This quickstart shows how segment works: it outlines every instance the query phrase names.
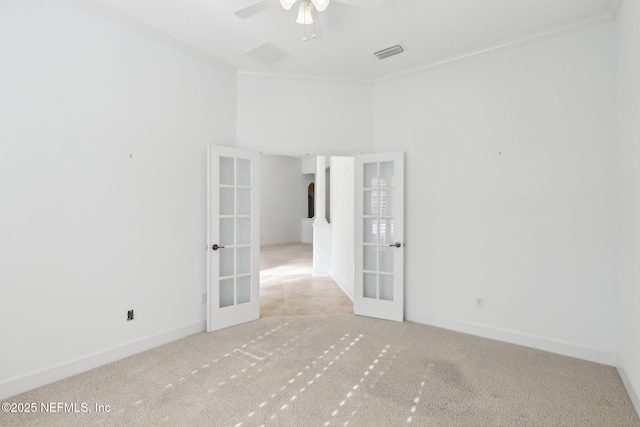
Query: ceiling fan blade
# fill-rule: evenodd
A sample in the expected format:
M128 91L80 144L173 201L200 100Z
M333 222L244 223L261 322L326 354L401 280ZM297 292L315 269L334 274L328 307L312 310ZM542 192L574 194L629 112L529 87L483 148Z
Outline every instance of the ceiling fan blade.
M325 11L331 1L329 0L310 0L316 10L319 12Z
M247 6L242 8L235 11L235 15L243 19L246 19L259 13L273 6L275 2L271 0L260 0Z
M371 9L375 9L379 8L384 4L386 0L331 0L338 3L361 8Z

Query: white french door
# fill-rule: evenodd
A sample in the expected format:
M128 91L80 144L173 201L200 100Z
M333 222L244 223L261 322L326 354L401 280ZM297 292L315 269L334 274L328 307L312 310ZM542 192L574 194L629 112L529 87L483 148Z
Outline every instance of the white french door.
M208 248L207 265L208 300L207 332L258 319L260 315L259 289L259 153L254 151L218 146L208 146L208 233L207 244Z
M355 269L354 314L398 321L404 321L404 286L403 282L404 236L403 214L404 208L404 152L364 154L355 157Z

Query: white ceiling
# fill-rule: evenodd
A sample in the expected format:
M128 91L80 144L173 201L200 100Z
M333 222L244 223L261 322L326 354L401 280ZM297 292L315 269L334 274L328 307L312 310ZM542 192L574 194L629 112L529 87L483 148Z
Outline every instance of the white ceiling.
M475 52L564 32L612 19L617 13L621 0L332 0L327 10L319 14L322 38L302 42L303 26L295 23L298 4L287 12L277 2L265 11L246 19L237 18L234 11L259 0L86 0L97 2L182 43L235 67L241 72L265 74L290 75L366 81L373 81ZM266 66L245 53L269 41L293 57L274 66ZM372 53L400 43L407 49L404 53L384 60L377 59ZM358 8L354 3L367 6Z

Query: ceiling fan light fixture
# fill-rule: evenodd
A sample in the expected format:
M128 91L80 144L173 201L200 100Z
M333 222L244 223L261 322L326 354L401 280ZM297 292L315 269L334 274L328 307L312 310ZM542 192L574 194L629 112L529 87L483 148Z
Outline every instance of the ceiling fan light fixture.
M296 21L297 24L306 25L313 24L312 11L312 6L308 1L304 1L299 8L298 15Z
M286 10L290 10L296 2L298 0L280 0L280 3L282 7Z
M311 0L311 1L315 8L318 12L323 12L328 6L330 2L330 0Z

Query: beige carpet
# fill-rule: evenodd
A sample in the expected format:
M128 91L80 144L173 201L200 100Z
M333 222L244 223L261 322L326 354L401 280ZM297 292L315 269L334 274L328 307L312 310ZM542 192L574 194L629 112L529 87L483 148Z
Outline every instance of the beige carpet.
M638 427L640 422L614 368L409 322L398 323L348 315L321 315L293 317L272 317L208 334L200 333L10 399L16 402L65 402L86 403L91 413L64 413L0 414L0 426L82 426L95 425L118 426L367 426L615 426ZM110 406L109 413L94 413L95 403Z
M265 246L261 248L260 263L261 268L260 281L260 311L261 317L274 316L353 313L353 307L352 302L340 288L331 277L315 277L311 275L312 269L312 244L291 243L279 245Z

